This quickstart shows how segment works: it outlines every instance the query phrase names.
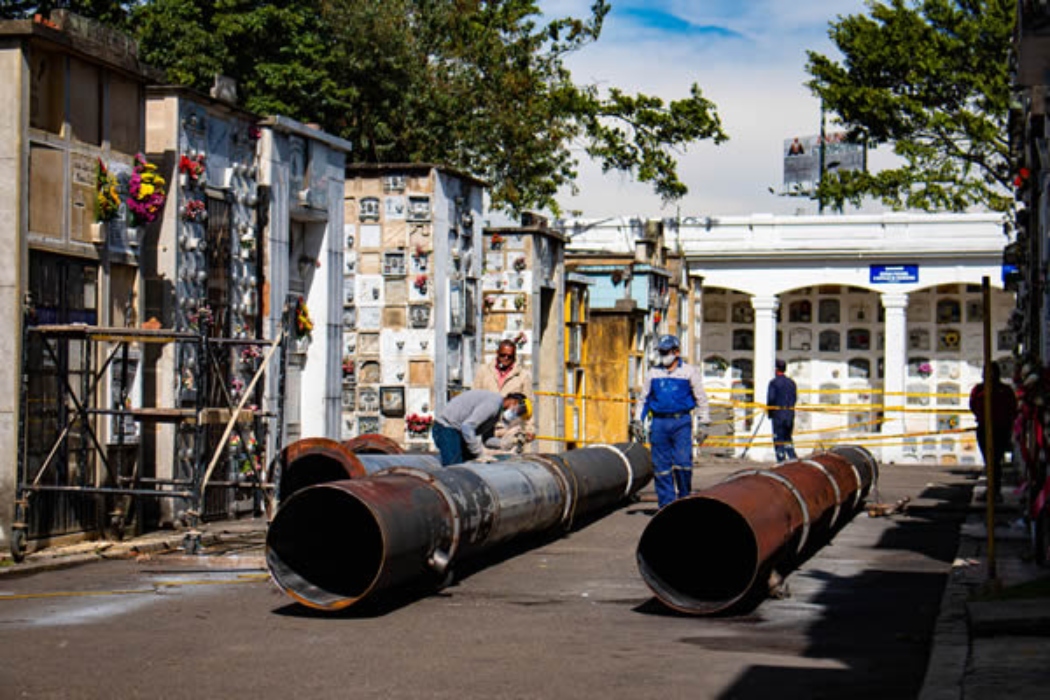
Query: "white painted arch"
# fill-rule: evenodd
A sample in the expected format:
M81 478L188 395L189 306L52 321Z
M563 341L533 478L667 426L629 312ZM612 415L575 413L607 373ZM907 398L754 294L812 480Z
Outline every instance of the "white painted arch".
M1002 289L1002 250L1010 241L1004 234L1002 215L993 213L961 214L890 213L877 215L822 216L775 216L763 214L726 218L692 217L664 221L664 243L672 253L683 255L689 276L702 279L703 289L720 288L747 295L753 308L754 349L751 355L754 387L764 387L772 377L775 352L776 313L783 298L802 289L834 286L863 289L874 293L886 319L875 331L884 334L885 349L877 354L887 368L880 385L890 394L903 392L913 385L906 373L909 325L909 298L918 293L958 284L961 296L973 296L973 286L980 286L986 276L995 288ZM645 232L644 222L636 218L617 218L598 221L574 221L563 224L571 252L629 253ZM872 283L872 265L904 265L917 267L917 280L905 283ZM696 361L709 354L704 347L703 324L694 324L689 333ZM993 322L1001 328L1010 311L999 292L993 311ZM886 461L909 459L899 445L873 451ZM771 456L761 449L748 452L759 459ZM892 429L897 430L905 423L903 414ZM887 411L894 401L886 397ZM973 359L960 357L959 364Z

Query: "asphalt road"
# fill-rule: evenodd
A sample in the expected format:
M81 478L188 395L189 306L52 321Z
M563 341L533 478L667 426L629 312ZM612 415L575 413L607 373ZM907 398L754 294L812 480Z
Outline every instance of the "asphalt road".
M435 594L397 601L382 608L334 616L302 609L267 580L257 548L216 551L205 557L155 556L145 561L112 561L0 581L0 698L434 698L438 699L657 698L912 698L922 687L933 629L975 471L923 465L882 467L879 489L870 500L891 503L906 495L912 499L908 514L873 519L862 513L787 579L790 596L765 602L746 617L698 618L670 614L655 600L637 572L633 552L653 505L645 502L629 505L567 536L502 552L474 563L455 584ZM696 487L717 483L737 465L723 464L698 470ZM696 533L696 567L718 566L704 558L704 538L718 533Z

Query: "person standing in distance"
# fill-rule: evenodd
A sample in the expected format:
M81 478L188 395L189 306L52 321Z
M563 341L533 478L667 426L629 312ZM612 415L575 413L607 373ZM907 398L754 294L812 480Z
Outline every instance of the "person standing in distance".
M1018 410L1015 391L1001 380L1001 371L997 362L992 362L990 366L991 403L992 455L988 450L984 409L984 394L986 381L976 384L970 394L969 407L977 422L976 434L978 445L990 475L985 494L985 500L990 493L996 502L1002 501L1001 484L1006 452L1012 448L1012 429Z
M534 404L531 373L516 361L517 346L512 340L504 339L498 345L496 357L494 363L483 363L478 365L475 370L472 388L498 392L505 396L516 393L522 394L528 399L530 406ZM525 442L530 442L535 438L536 430L530 412L530 417L518 422L509 432L503 425L496 425L495 437L508 441L516 441L519 437Z
M675 500L689 495L691 491L693 455L693 409L697 410L700 424L704 429L711 423L708 399L700 373L695 366L683 362L680 356L680 342L675 335L663 335L657 343L658 361L645 381L641 406L636 419L635 431L643 425L647 415L652 414L650 441L658 505L662 508Z
M775 362L775 377L769 382L766 399L767 411L771 421L776 460L780 462L798 459L793 444L793 433L797 390L796 383L786 375L786 362L778 358Z

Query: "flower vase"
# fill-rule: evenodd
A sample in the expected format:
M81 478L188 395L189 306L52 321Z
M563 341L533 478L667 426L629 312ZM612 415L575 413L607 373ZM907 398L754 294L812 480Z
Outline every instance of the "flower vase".
M90 234L91 242L97 244L102 244L106 242L107 228L105 222L95 222L90 225Z
M126 229L126 241L129 246L136 247L139 245L141 232L138 226L128 226Z
M187 173L184 172L179 174L178 178L179 186L185 189L189 186L189 178Z

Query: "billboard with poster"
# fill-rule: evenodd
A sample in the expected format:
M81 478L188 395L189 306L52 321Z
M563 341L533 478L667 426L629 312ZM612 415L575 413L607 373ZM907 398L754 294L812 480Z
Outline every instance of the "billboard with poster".
M821 158L821 135L788 138L784 140L783 154L784 166L784 188L789 189L800 187L808 189L814 186L820 180ZM835 132L823 136L824 164L824 172L847 171L862 171L866 169L866 150L864 145L847 141L845 132Z

